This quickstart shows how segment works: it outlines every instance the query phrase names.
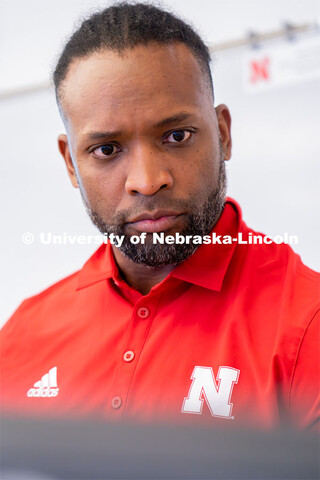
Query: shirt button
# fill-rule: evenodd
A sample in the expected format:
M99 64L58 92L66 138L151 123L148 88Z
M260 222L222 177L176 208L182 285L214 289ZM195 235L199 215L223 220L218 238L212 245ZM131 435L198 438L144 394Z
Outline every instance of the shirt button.
M111 403L112 408L117 409L121 407L122 401L122 400L120 396L116 396L112 398Z
M126 362L130 362L134 359L135 355L133 351L126 351L123 355L123 360Z
M148 317L150 314L150 312L148 308L146 307L140 307L137 311L138 316L143 319L148 318Z

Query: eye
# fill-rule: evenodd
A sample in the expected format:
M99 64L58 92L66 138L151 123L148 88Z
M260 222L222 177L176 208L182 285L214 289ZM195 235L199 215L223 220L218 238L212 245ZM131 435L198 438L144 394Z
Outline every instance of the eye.
M177 130L172 132L164 139L164 143L182 143L186 141L192 136L192 132L191 132L187 130Z
M95 148L92 152L96 157L103 159L110 157L120 151L120 147L117 146L113 144L106 144Z

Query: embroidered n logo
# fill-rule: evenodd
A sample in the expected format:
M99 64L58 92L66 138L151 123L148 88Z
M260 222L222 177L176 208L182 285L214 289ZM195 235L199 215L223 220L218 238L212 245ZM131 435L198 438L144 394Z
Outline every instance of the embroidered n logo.
M201 414L202 412L204 400L205 400L212 416L231 418L232 408L231 398L234 385L238 383L240 370L226 366L220 367L216 379L215 378L211 367L195 366L191 378L193 381L190 388L188 396L184 398L181 411L184 413Z

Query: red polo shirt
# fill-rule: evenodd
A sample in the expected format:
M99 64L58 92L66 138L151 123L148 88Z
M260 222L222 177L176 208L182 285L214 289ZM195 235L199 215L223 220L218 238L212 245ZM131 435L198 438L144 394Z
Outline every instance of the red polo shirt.
M2 406L4 410L57 415L95 415L110 420L190 422L215 426L242 425L271 428L282 422L291 422L300 427L313 425L319 415L319 353L317 339L319 332L316 316L319 311L319 276L301 263L300 257L284 244L232 244L202 244L191 257L173 270L164 280L144 296L127 285L120 276L110 246L101 246L80 271L62 280L38 295L24 301L1 331L1 388ZM221 217L213 230L218 235L230 235L233 239L241 231L244 240L255 233L244 224L238 204L229 199Z

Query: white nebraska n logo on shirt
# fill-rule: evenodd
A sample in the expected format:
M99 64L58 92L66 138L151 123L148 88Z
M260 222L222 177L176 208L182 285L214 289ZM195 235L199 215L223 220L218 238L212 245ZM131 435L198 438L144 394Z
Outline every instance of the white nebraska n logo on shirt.
M201 414L202 412L204 400L205 400L212 416L231 418L232 408L231 397L234 384L237 384L240 372L240 370L233 368L224 366L219 368L217 378L217 382L214 376L212 368L210 367L195 366L191 378L193 381L189 391L188 397L185 397L181 411L184 413Z

